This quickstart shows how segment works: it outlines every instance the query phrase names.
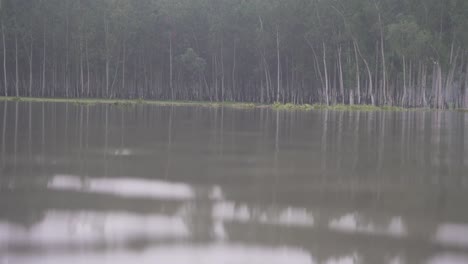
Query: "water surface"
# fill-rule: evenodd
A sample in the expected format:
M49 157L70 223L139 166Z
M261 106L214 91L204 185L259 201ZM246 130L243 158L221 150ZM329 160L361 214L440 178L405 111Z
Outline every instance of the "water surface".
M54 103L0 102L0 263L131 263L137 260L142 263L340 263L428 263L433 264L468 263L468 113L421 111L402 112L278 111L267 109L238 109L195 106L181 107L140 105L128 107Z

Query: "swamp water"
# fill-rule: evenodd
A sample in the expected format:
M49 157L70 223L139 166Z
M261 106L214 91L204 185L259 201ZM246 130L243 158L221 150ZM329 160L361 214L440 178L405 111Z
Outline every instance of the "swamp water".
M0 263L223 263L308 263L312 264L385 263L422 263L435 264L468 263L468 114L452 112L420 111L397 112L277 111L266 109L213 108L198 106L157 106L141 105L126 107L107 105L81 105L60 103L0 102Z

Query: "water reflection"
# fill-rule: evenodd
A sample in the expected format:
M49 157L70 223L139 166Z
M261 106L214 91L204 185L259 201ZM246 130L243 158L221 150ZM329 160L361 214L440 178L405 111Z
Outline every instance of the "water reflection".
M8 106L8 102L4 102L3 116L2 129L2 171L6 170L5 169L6 159L6 136L7 122Z
M439 225L436 232L435 231L434 240L438 243L468 248L468 224L462 224L444 223Z
M5 261L9 261L12 263L45 263L49 264L69 262L72 257L74 263L84 263L89 264L96 263L132 263L137 259L139 263L164 263L183 264L200 263L213 264L224 263L228 264L247 263L263 263L267 264L286 263L309 264L314 264L309 255L305 252L299 249L283 248L272 248L257 246L251 247L235 244L227 244L223 245L216 245L194 246L183 245L175 246L163 246L136 252L128 251L114 251L112 257L106 254L89 254L76 256L63 254L50 256L45 254L34 256L21 256L3 257Z
M181 218L162 215L148 215L142 216L119 212L108 212L104 213L94 212L76 212L48 211L41 221L30 227L26 227L7 222L0 222L0 250L10 247L19 246L63 247L77 245L81 247L105 243L109 246L117 246L127 244L136 239L141 240L151 240L176 237L188 237L189 231Z
M468 200L467 114L446 112L414 112L394 113L313 111L309 112L282 112L265 109L248 110L216 108L139 106L123 108L107 105L85 106L63 104L11 103L0 103L2 123L0 193L0 263L36 263L44 258L46 263L60 263L67 259L90 263L126 263L137 257L143 262L184 263L246 263L466 263L468 252L468 212L464 209Z
M102 193L113 194L126 197L151 197L162 198L185 199L194 199L194 192L190 186L186 184L165 182L165 181L124 178L116 179L94 178L82 178L77 176L65 175L54 175L48 184L48 189L81 191Z

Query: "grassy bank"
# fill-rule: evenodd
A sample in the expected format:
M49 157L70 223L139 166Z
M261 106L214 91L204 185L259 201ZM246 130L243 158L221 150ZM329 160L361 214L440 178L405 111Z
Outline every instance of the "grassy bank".
M271 106L275 109L284 110L324 110L347 111L406 111L411 109L393 106L383 106L361 105L345 105L341 104L335 105L329 105L315 104L311 105L309 104L299 105L293 104L287 103L289 104L282 104L276 103Z
M149 105L172 106L193 106L216 107L227 107L244 109L259 108L269 108L277 110L303 111L318 110L351 111L396 111L419 110L425 110L423 109L405 108L393 106L352 105L343 105L341 104L328 106L320 104L293 104L289 103L285 104L277 103L267 105L261 104L234 102L219 102L175 101L160 101L152 100L130 99L107 99L85 98L46 98L24 97L0 97L0 101L40 102L61 103L70 103L84 105L109 104L118 106ZM468 112L468 109L458 109L458 111Z
M153 100L131 99L107 99L85 98L47 98L25 97L0 97L0 101L27 102L37 102L60 103L68 103L84 105L109 104L120 106L145 105L175 106L195 106L218 107L224 106L228 107L245 108L254 108L258 106L256 104L248 103L224 102L225 103L217 102L207 102L185 101L159 101Z

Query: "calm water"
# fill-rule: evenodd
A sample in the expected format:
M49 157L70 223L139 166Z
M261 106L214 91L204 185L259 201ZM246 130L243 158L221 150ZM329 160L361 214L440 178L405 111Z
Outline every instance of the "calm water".
M468 263L468 114L449 112L344 112L326 111L304 112L278 112L267 109L244 110L227 108L138 106L125 108L108 105L84 106L69 104L0 102L0 263L209 263L310 263L314 264L383 263L428 263L433 264Z

